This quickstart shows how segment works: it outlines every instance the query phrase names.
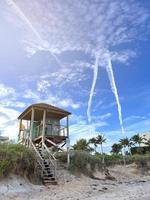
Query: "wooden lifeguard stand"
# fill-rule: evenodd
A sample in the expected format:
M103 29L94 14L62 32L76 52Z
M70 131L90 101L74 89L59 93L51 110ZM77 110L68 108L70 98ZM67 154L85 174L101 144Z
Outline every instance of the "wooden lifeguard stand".
M67 159L68 165L70 161L69 156L69 116L71 113L64 110L48 104L42 103L37 103L39 104L34 104L28 107L18 118L20 120L19 131L19 143L20 143L27 146L32 148L36 154L37 160L41 167L42 175L44 182L49 182L56 181L56 162L55 153L59 151L63 151L67 151ZM67 146L66 150L64 148L65 144Z

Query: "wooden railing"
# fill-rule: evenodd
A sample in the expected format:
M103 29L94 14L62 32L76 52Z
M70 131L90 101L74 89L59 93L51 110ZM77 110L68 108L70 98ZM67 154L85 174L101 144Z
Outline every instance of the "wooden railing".
M54 136L52 135L57 136L67 136L67 127L61 125L57 125L46 123L45 132L45 136L50 136L50 135ZM36 131L35 131L36 133L35 137L37 137L41 135L42 135L42 133L43 125L41 125L43 124L39 125L36 127Z
M29 146L30 139L29 135L31 134L29 134L30 130L28 129L23 129L25 130L21 130L21 134L20 134L18 139L18 143L22 144L26 146Z
M49 162L49 165L55 178L56 178L57 163L57 161L55 157L50 151L45 144L44 142L43 145L43 150L46 150L46 152L45 152Z
M67 136L67 127L61 125L47 124L46 125L45 132L45 136ZM18 142L27 146L29 146L29 141L30 131L29 129L26 129L22 130L20 135L19 136L18 140L19 140ZM41 125L36 126L34 131L35 135L32 132L32 137L35 138L36 138L42 135L42 123Z
M33 150L35 153L35 155L37 162L39 165L41 169L41 175L43 178L44 165L43 161L44 163L44 161L39 152L31 140L30 141L30 146Z
M37 161L41 168L42 169L41 174L42 175L43 175L44 167L44 163L43 163L45 159L47 161L53 175L56 180L56 177L57 163L56 159L44 143L43 144L41 147L42 149L42 153L44 157L44 160L41 156L39 152L31 140L30 141L30 147L32 148L35 153L35 155L37 159Z
M43 159L35 146L31 140L30 139L30 144L32 149L35 151L36 155L37 158L38 156L38 160L40 160L39 164L42 166L42 164L41 164L43 161Z

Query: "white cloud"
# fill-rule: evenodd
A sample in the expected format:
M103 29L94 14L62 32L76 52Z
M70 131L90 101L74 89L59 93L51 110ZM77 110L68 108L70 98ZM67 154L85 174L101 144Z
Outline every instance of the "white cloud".
M23 1L15 1L15 3L9 3L10 8L9 12L14 14L15 12L14 18L16 21L23 25L23 30L26 30L25 37L28 42L29 49L30 53L36 51L43 49L48 50L54 53L59 53L65 51L80 50L85 52L86 51L96 50L102 48L109 48L123 43L132 41L140 37L144 31L146 31L148 27L147 27L145 22L148 22L150 16L149 11L143 4L135 0L131 1L120 1L119 4L117 0L111 1L112 0L106 1L105 0L94 2L96 1L87 1L85 2L80 0L74 1L70 4L70 0L66 0L63 4L59 1L48 0L44 4L39 1L33 1L29 2ZM9 2L14 2L11 0L9 0ZM29 11L33 10L33 12ZM19 22L18 17L20 20Z
M43 92L47 93L48 91L48 87L49 89L50 85L49 81L45 80L42 80L38 82L37 85L37 89L39 92Z
M41 102L51 104L57 106L59 106L65 108L69 108L69 107L73 109L77 109L81 107L80 102L74 102L73 99L69 98L67 98L56 96L56 95L49 92L46 94L49 94L44 97L42 97L40 93L33 91L30 90L30 89L26 91L25 92L23 96L25 98L30 99L34 101L34 103L38 103Z
M87 122L86 117L81 115L77 115L73 114L70 119L70 131L71 139L72 144L76 142L76 140L83 138L88 139L97 135L98 135L99 131L102 127L105 127L109 125L107 121L108 118L111 117L111 113L107 113L103 115L96 116L93 121L94 121L93 123L89 124Z
M113 102L105 104L107 105L103 105L102 104L101 109L108 109L113 107L116 106L116 102L115 101Z
M76 123L80 123L80 121L82 125L82 123L85 124L86 122L85 116L81 115L77 115L73 113L70 117L71 123L74 123L72 124Z
M21 108L25 107L25 103L18 100L17 99L19 95L15 89L11 87L9 87L3 84L0 84L0 103L1 107L12 107Z
M76 140L83 138L88 140L89 139L92 137L93 137L97 136L99 132L98 133L97 129L103 127L108 126L108 123L106 122L101 121L101 122L94 123L90 124L84 123L86 124L82 124L82 121L80 124L80 122L76 124L70 125L70 130L71 142L72 144L76 142Z
M13 100L10 98L8 99L7 97L7 99L0 101L1 106L6 107L22 108L24 108L26 105L26 103L19 101Z
M68 108L66 107L73 107L71 108L76 109L80 108L80 104L78 103L73 102L73 100L71 99L65 99L61 100L59 104L60 104L60 106Z
M134 122L133 123L128 125L126 128L127 132L130 131L135 132L133 133L137 133L147 131L150 129L149 126L150 128L150 119L142 119L138 120Z
M26 49L31 53L38 51L44 50L49 52L57 62L60 68L57 72L50 74L51 78L51 83L58 87L62 87L66 84L71 83L77 87L77 84L85 78L84 73L87 68L90 68L90 62L83 67L83 62L76 66L72 67L72 63L67 65L61 62L58 57L58 54L68 51L79 51L85 54L91 58L95 56L95 52L100 52L102 58L104 53L115 46L139 39L141 39L140 36L144 31L149 32L147 24L150 17L149 10L145 7L143 3L137 2L136 0L130 1L120 1L119 4L117 0L111 1L112 0L104 1L106 0L96 1L86 1L86 2L79 0L75 1L70 4L70 0L66 0L63 4L59 1L54 1L50 0L45 2L44 4L39 1L16 1L10 0L5 4L1 3L2 7L7 5L8 12L7 15L11 16L16 23L14 23L22 29L24 45ZM111 52L113 60L116 60L125 63L129 60L130 57L134 57L135 55L134 51L128 50L120 51L116 50L115 52ZM45 91L49 86L45 79L42 83L38 83L38 91ZM79 105L75 105L72 107L76 108ZM32 96L33 100L37 98Z
M50 83L50 85L60 89L60 88L62 89L65 85L70 84L73 86L75 85L75 87L79 86L80 82L86 80L87 78L84 72L85 69L87 65L87 63L86 62L84 68L83 66L81 67L82 64L80 62L76 62L71 64L66 64L65 67L62 67L58 69L58 70L54 72L48 73L41 75L41 83L42 81Z
M80 116L74 115L71 118L70 133L72 141L71 140L72 144L76 142L76 140L83 138L88 139L92 137L94 137L100 132L97 130L104 128L104 127L110 125L107 123L107 119L112 115L108 113L105 114L96 118L97 121L90 125L88 124L87 123L85 116L78 115ZM125 122L130 122L128 126L128 123L125 127L125 133L126 134L122 135L121 130L117 129L115 130L105 131L101 131L107 139L107 144L105 145L109 150L113 143L116 143L120 141L118 140L126 136L130 138L131 136L135 134L144 132L145 131L149 131L150 123L150 119L148 119L142 116L132 116L125 119ZM106 119L100 121L99 119Z
M103 101L101 100L98 102L97 103L93 109L94 113L103 103Z
M59 1L54 1L50 0L45 2L44 4L39 1L14 1L18 7L18 9L12 4L13 0L9 0L9 6L6 10L9 12L5 15L9 15L14 24L20 27L22 30L24 45L29 54L32 54L38 51L45 50L49 51L51 55L55 53L59 54L65 51L80 51L86 53L88 57L92 58L94 52L106 49L110 49L115 46L128 42L137 40L144 31L148 32L146 24L150 15L148 9L144 8L144 4L139 3L135 0L131 1L120 1L119 4L117 0L111 1L112 0L104 1L106 0L98 1L82 1L80 0L74 1L70 4L70 0L66 0L63 4ZM80 82L86 79L85 73L86 69L92 66L90 62L86 64L82 63L77 63L62 65L66 67L60 67L58 71L51 73L47 78L51 80L45 79L39 82L37 86L38 91L42 92L47 90L49 81L52 85L62 89L65 84L67 84L77 88ZM37 92L31 91L30 89L24 92L23 97L30 100L37 102L41 101L64 107L70 107L74 109L80 108L81 104L80 102L76 102L70 97L61 97L51 93L49 96L43 97ZM125 63L129 60L130 57L134 57L135 53L132 51L125 51L121 52L117 50L117 52L112 52L112 60L119 61ZM2 87L0 89L0 96L4 97L9 94L13 95L14 91L10 88ZM5 3L1 3L2 7L7 5ZM115 103L106 106L113 106L117 103ZM81 91L75 90L72 92L79 92ZM23 106L19 102L18 105Z
M13 109L7 108L3 108L5 107L0 106L0 130L2 134L2 135L7 136L11 139L17 139L18 131L18 121L17 119L19 115L19 112Z
M52 95L50 95L45 99L42 100L42 102L45 102L53 105L58 106L65 108L69 108L69 107L73 109L77 109L80 108L81 104L80 106L80 102L74 102L73 99L69 98L60 97L50 94Z
M117 53L119 52L112 52L111 55L112 61L116 61L127 64L130 59L136 57L136 52L135 52L131 50L126 50L122 52Z
M97 115L93 116L92 115L92 119L97 121L100 120L100 121L105 120L111 117L112 117L112 113L107 113L103 115L101 115L95 116Z
M5 86L4 84L0 84L0 97L6 97L10 95L15 95L15 89L14 88Z
M126 123L130 123L130 124L136 121L139 121L146 120L146 117L144 116L140 116L132 115L130 116L125 118L124 121Z
M30 89L29 89L24 92L23 97L27 99L32 99L36 101L39 101L40 99L40 95L39 95L35 92Z

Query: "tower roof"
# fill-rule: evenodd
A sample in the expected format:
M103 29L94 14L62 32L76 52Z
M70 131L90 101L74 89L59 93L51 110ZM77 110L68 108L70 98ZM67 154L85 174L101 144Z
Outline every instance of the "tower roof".
M47 112L48 114L49 112L49 116L55 117L60 119L65 117L71 114L71 113L62 109L49 104L43 103L36 103L38 104L33 104L28 107L22 112L18 118L19 119L30 120L31 118L31 114L32 108L34 108L36 112L35 114L35 118L41 118L42 113L41 112L41 111L46 110Z

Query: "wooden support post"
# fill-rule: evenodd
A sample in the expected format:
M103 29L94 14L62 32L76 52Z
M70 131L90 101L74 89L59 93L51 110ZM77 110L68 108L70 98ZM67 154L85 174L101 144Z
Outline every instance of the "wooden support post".
M69 131L69 116L67 116L67 138L66 142L67 146L67 165L69 168L70 162L70 144Z
M22 119L20 119L19 124L19 130L18 141L20 141L21 137L21 131L22 123Z
M29 125L28 124L28 119L26 122L26 128L27 130Z
M45 142L45 132L46 118L46 110L44 110L43 115L43 123L42 136L42 147Z
M67 116L67 136L69 139L69 116Z
M31 120L30 133L30 139L32 142L32 135L33 131L34 117L34 108L32 106L31 116Z
M24 145L26 145L26 141L28 136L28 120L26 120L26 125L24 135Z

